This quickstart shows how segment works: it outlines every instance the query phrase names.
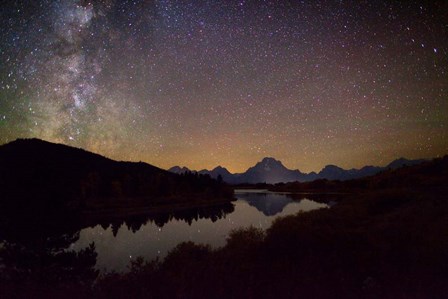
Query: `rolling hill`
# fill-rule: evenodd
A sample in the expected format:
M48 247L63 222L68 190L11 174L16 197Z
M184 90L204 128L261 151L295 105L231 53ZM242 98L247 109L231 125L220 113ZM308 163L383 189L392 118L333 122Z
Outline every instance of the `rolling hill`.
M181 202L185 203L205 200L232 199L232 191L223 184L205 175L193 174L178 175L142 162L118 162L88 151L60 144L56 144L37 139L19 139L10 143L0 146L0 189L2 193L0 205L3 209L24 209L32 211L41 210L45 211L56 210L79 210L103 208L156 205Z

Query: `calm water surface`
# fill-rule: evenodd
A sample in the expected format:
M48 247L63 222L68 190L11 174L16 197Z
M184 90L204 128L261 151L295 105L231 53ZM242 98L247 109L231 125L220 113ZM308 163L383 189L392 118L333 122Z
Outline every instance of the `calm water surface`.
M126 222L113 224L108 226L100 225L90 228L86 228L80 231L79 239L71 245L69 249L80 250L94 241L98 255L96 267L103 271L125 271L131 260L141 256L148 260L165 257L168 252L181 242L190 241L197 243L209 244L214 248L225 245L226 238L233 229L252 226L264 229L269 228L273 221L279 217L295 214L301 211L308 211L328 207L327 204L319 203L308 199L294 200L289 195L256 190L242 190L234 192L238 201L233 202L232 206L214 211L198 211L184 212L180 215L163 215L155 219L146 219L135 222Z

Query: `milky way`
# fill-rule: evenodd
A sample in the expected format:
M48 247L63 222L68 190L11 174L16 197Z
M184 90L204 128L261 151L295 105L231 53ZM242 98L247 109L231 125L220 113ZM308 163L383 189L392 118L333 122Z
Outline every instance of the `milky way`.
M304 171L318 170L329 163L348 168L368 164L383 165L400 156L411 158L432 157L448 154L448 6L446 1L419 2L414 1L115 1L10 1L1 5L0 18L0 144L22 137L35 137L80 147L120 160L144 161L165 168L175 165L185 165L193 169L212 168L220 164L232 171L242 171L265 156L272 156L283 161L286 166Z

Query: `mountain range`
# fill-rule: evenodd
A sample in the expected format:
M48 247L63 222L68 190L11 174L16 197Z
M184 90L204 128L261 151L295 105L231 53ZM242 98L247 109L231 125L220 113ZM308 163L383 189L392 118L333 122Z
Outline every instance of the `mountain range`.
M189 172L196 172L200 174L209 174L212 178L216 178L220 175L224 181L230 184L242 184L247 183L251 184L262 183L266 183L273 184L282 182L284 183L296 181L303 182L312 181L318 179L339 180L343 181L348 180L371 176L388 169L396 169L405 166L410 166L419 164L427 160L424 159L411 160L403 158L396 159L384 167L378 166L365 166L359 169L344 169L335 165L327 165L319 172L304 173L297 169L293 170L286 168L281 161L271 157L266 157L248 169L243 173L230 173L226 168L219 166L211 170L204 169L199 171L191 170L185 167L174 166L167 171L179 174Z

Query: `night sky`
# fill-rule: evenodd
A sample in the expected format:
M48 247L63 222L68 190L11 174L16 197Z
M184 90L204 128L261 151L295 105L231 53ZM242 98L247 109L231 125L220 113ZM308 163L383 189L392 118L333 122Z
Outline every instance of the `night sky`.
M180 165L195 169L212 168L220 164L233 172L244 171L265 156L276 157L288 167L308 171L319 171L325 164L334 164L346 168L385 164L398 157L416 158L435 157L448 153L448 1L282 1L87 1L61 0L54 1L1 1L0 10L0 145L20 137L35 137L83 148L119 160L144 161L163 168Z

